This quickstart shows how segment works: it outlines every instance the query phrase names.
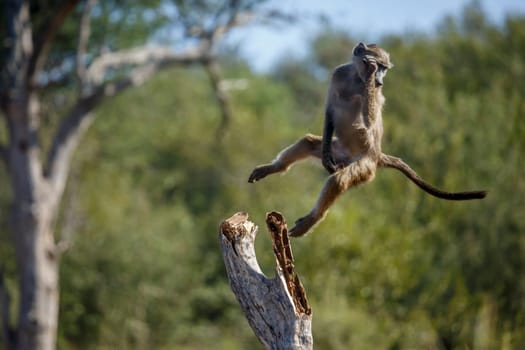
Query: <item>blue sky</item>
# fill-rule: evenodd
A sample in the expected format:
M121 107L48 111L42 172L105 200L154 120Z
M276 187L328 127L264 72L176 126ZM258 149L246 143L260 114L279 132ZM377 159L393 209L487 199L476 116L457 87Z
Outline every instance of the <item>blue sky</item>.
M308 42L314 35L319 27L319 23L316 19L321 15L329 19L333 26L347 31L352 36L368 42L377 41L385 34L399 34L409 31L416 31L429 33L433 31L438 23L447 15L458 15L470 0L360 0L270 0L265 7L277 9L283 12L296 15L300 20L295 24L291 25L271 26L252 25L245 29L233 32L227 42L240 45L242 55L251 61L254 68L260 71L268 70L277 60L290 55L300 56L305 54ZM480 0L481 5L493 22L500 23L506 14L520 13L525 15L525 0Z

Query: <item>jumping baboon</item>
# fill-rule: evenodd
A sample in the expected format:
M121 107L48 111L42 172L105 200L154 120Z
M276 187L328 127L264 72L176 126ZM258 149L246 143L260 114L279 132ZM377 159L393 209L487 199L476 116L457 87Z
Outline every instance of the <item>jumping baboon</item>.
M385 50L374 44L366 45L360 42L353 50L352 62L337 67L333 73L327 99L323 137L308 134L292 145L282 150L271 163L258 166L252 172L248 181L255 182L271 174L288 170L293 163L310 156L319 158L330 175L323 188L315 205L309 214L297 220L294 227L289 231L290 235L298 237L307 233L313 226L324 218L328 209L341 194L352 187L372 180L378 167L388 167L398 169L422 189L435 197L451 200L461 200L480 199L486 197L486 191L460 192L451 193L440 190L430 185L418 176L416 172L400 159L383 153L381 149L381 140L383 132L382 109L385 99L382 93L383 79L389 69L393 67L388 54Z

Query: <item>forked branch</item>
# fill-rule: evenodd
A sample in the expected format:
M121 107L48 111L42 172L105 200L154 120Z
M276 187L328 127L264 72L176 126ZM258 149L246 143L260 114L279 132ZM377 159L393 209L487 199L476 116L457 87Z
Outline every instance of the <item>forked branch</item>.
M262 272L258 264L255 253L254 244L257 228L253 223L249 221L247 213L238 213L223 222L220 228L219 239L226 268L231 287L244 312L249 324L260 341L268 349L313 349L313 340L311 330L311 309L308 303L304 289L295 271L293 258L288 238L287 228L284 217L279 213L274 212L267 214L266 222L271 237L277 265L275 278L269 279Z
M228 128L231 120L232 120L232 110L229 99L228 95L224 89L222 82L223 82L221 70L218 62L214 59L210 59L209 61L205 62L204 66L207 73L217 101L221 114L221 122L216 133L218 141L223 138L224 134Z
M165 48L150 49L145 47L131 50L112 53L98 59L87 72L88 77L96 70L102 77L106 69L110 66L128 63L139 65L126 76L116 81L96 85L91 91L89 95L79 98L68 114L63 119L53 140L45 170L45 174L52 186L54 195L59 198L63 192L69 169L71 157L82 135L93 119L92 111L106 99L117 95L129 88L141 85L159 71L178 64L189 64L197 62L203 59L201 53L193 50L183 53L176 54Z
M74 9L80 0L67 0L69 1L64 1L52 17L48 18L46 23L43 27L45 30L42 36L37 39L35 45L34 52L29 63L28 76L32 84L36 84L36 77L41 70L47 58L51 45L56 34L62 26L66 19Z
M145 45L140 47L112 52L105 53L95 59L86 71L86 78L92 86L98 86L104 82L106 75L109 71L126 67L141 67L154 66L155 70L179 64L179 65L199 63L206 59L207 53L207 48L203 45L179 53L175 52L171 48L162 46Z
M76 70L77 78L81 86L83 85L85 78L86 72L86 68L84 60L86 55L88 42L90 35L91 30L90 21L90 17L92 8L96 2L96 0L86 0L84 6L80 22L78 42L76 56Z

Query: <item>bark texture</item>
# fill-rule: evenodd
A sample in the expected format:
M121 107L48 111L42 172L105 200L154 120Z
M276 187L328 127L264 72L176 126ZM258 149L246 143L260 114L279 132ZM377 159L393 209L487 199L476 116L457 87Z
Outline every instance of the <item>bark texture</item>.
M226 269L231 287L251 327L258 338L267 349L313 349L313 340L311 330L312 315L304 289L295 271L292 253L288 238L287 226L284 217L279 213L274 212L267 214L266 223L271 236L276 263L276 277L270 279L263 274L258 264L255 253L254 242L258 227L248 220L248 213L238 213L221 223L219 238Z

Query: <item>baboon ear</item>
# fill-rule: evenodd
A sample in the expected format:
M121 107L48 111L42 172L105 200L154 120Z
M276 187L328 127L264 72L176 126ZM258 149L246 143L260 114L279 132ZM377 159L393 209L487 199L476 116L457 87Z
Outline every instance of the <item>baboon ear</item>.
M364 53L366 49L366 45L364 43L360 42L354 49L354 53L353 51L354 56L362 56Z

